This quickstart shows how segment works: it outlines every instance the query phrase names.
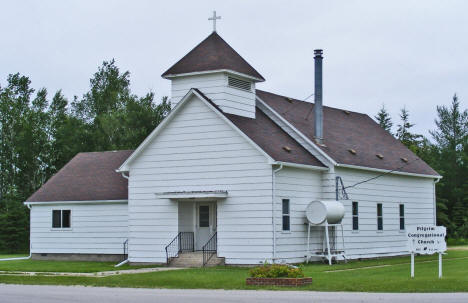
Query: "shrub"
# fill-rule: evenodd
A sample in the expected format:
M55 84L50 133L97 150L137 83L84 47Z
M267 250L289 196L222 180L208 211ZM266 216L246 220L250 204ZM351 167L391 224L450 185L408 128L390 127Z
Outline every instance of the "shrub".
M249 276L255 278L300 278L304 277L302 269L298 267L294 267L287 265L274 264L272 265L267 264L253 268L249 272Z

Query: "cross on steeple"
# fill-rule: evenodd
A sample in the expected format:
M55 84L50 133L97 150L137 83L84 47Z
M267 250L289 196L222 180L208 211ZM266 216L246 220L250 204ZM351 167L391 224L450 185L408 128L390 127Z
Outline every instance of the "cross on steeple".
M221 19L221 16L217 16L216 13L216 11L213 11L213 16L207 19L211 21L212 19L213 23L213 32L216 32L216 21L217 19Z

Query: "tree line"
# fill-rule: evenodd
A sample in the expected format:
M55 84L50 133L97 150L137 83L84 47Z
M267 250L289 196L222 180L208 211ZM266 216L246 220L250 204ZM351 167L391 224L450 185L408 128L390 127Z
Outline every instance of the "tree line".
M152 91L140 97L132 93L130 87L130 73L120 71L113 60L103 62L91 79L89 90L80 97L76 96L70 102L60 90L54 93L51 98L45 88L34 90L28 77L18 74L9 74L5 86L0 86L0 252L24 252L29 250L29 210L23 205L24 201L72 158L79 152L130 149L136 148L144 139L164 118L170 112L170 104L166 96L156 103ZM414 124L410 122L409 113L404 107L400 112L400 120L394 132L393 122L386 108L382 107L375 117L380 126L389 132L430 165L443 177L437 184L437 216L438 224L447 226L450 238L468 238L468 110L460 108L459 98L455 95L450 106L437 106L436 128L430 132L431 139L413 132Z
M436 185L437 224L447 227L448 236L457 239L468 239L468 110L460 108L460 101L455 93L449 106L442 105L436 107L435 129L429 131L430 139L420 134L414 133L412 129L414 124L410 122L409 113L406 108L402 108L399 115L400 121L396 126L396 132L393 132L393 122L385 106L381 108L375 117L380 126L392 134L411 150L439 173L443 177Z
M170 104L165 96L157 104L154 99L154 93L149 92L143 96L134 95L130 89L130 73L120 71L113 60L104 62L90 80L89 91L79 97L75 96L70 102L59 89L50 98L48 92L44 87L36 91L31 87L31 81L28 77L18 74L9 74L5 86L0 86L0 252L23 252L29 250L29 210L23 205L24 201L72 158L79 152L131 149L136 148L170 111Z

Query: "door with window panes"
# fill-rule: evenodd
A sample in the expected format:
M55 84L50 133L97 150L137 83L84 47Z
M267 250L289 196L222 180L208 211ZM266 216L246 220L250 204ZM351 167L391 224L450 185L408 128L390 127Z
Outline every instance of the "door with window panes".
M202 250L203 245L205 245L211 237L216 231L216 220L217 222L216 213L216 202L198 202L196 208L197 206L196 223L196 231L195 235L196 239L195 248L197 250Z

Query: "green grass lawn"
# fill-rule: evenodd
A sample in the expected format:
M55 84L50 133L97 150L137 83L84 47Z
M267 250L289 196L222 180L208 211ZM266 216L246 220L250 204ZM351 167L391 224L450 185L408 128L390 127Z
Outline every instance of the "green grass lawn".
M346 264L339 264L331 266L320 264L303 265L305 275L313 278L313 284L295 289L303 290L336 291L396 292L468 292L468 251L452 251L444 256L444 275L442 279L438 279L438 272L437 256L416 256L415 278L411 280L410 275L409 257L404 257L350 262ZM183 270L103 277L104 278L78 277L11 276L0 275L0 283L34 284L78 285L97 286L120 287L166 288L243 289L286 289L291 290L291 288L259 287L250 287L245 285L245 279L248 275L248 269L236 267L219 267L215 268L187 269ZM78 266L72 263L93 263L91 262L61 262L69 265L69 267ZM52 261L28 261L32 262L43 262L52 263ZM0 264L0 270L8 265ZM372 267L372 266L390 265L382 267ZM344 269L354 269L356 270L341 271ZM105 267L110 265L98 263ZM13 270L19 270L16 265Z
M155 266L130 266L125 264L117 268L114 267L118 262L97 262L75 261L52 261L32 260L28 259L26 260L0 261L0 271L29 272L66 272L87 273L105 271L110 271L128 269L132 269L148 267L157 267ZM24 255L0 255L0 259L17 257L21 257Z

